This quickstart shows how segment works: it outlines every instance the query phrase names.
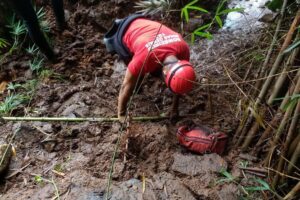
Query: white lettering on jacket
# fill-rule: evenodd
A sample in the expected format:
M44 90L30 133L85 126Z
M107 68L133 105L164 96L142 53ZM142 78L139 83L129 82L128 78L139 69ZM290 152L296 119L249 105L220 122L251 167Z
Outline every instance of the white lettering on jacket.
M154 49L160 46L176 42L180 42L181 40L179 36L180 35L175 34L171 35L166 35L163 33L157 35L155 41L152 41L148 42L145 46L148 50L149 52L151 48ZM154 44L152 43L154 42Z

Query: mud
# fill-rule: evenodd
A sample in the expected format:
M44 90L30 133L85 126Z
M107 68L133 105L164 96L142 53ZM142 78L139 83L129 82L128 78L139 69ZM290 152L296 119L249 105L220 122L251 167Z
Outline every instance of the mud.
M173 124L168 120L156 122L132 122L129 127L121 136L121 145L117 155L112 180L111 199L235 199L238 195L237 188L232 184L221 186L215 184L221 168L228 168L235 161L234 156L202 155L192 154L179 145L175 136L177 127L188 122L203 124L222 130L231 135L237 124L233 107L238 94L234 88L225 89L218 87L196 87L195 91L181 99L180 115L193 114ZM85 199L96 200L104 198L113 153L120 129L120 123L67 123L25 122L0 124L0 141L7 141L15 131L19 129L13 142L18 154L12 161L5 179L0 186L0 199L53 199L57 188L62 199ZM47 67L60 74L60 78L53 77L44 82L40 82L30 105L31 109L21 108L13 112L14 115L83 117L116 117L118 92L124 75L124 65L117 61L116 57L106 54L102 40L104 34L114 18L126 16L132 9L133 1L120 0L116 1L97 1L87 0L74 3L67 3L66 9L70 15L68 20L69 28L60 35L56 30L53 17L49 11L48 17L51 21L51 35L54 44L60 53L60 61L55 64L47 63ZM228 36L229 40L220 40L197 43L192 49L192 60L199 75L199 80L204 77L221 82L226 78L221 64L229 63L231 58L245 43ZM162 83L152 77L147 77L141 90L135 97L132 108L131 116L154 116L166 113L171 102L171 95ZM15 73L14 83L18 83L37 75L28 73L28 65L24 65L31 57L22 52L21 55L13 57L3 65L4 70ZM146 178L146 192L142 192L142 176ZM37 177L42 177L43 181L37 181ZM221 52L217 58L215 52ZM231 151L228 145L227 152Z

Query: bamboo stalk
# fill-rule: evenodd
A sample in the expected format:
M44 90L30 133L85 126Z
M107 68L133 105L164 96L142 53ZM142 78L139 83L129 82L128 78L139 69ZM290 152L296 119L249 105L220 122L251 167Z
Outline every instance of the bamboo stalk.
M293 167L294 166L295 166L298 159L299 159L300 153L300 140L299 140L295 150L291 158L289 165L288 164L287 174L291 174ZM298 130L298 134L300 134L300 130Z
M293 198L300 190L300 180L295 186L283 199L286 200L293 199Z
M284 143L280 159L277 167L277 171L282 171L285 161L284 158L286 157L288 149L288 147L290 144L293 138L294 133L297 126L298 118L299 120L300 106L300 101L299 101L295 110L294 113L290 127L288 131L288 132L285 143ZM279 175L277 173L275 177L273 180L272 184L273 188L275 188L277 184L279 179Z
M284 115L283 120L282 119L281 123L278 128L275 136L274 142L277 143L281 137L281 136L286 125L288 123L288 119L291 115L293 111L293 107L291 106L289 106L286 111ZM300 89L300 78L298 78L297 85L296 83L295 89L293 93L293 95L295 95L299 93Z
M265 159L265 166L268 163L272 153L272 150L276 148L275 147L280 139L284 129L286 126L288 122L288 118L291 116L292 112L293 111L291 106L290 106L285 113L283 119L282 119L280 124L277 130L274 138L271 142L271 147L269 152ZM298 78L297 85L296 83L295 89L293 93L293 95L298 94L300 90L300 78Z
M275 74L278 69L283 58L284 57L282 53L290 43L291 41L291 37L289 36L292 36L300 20L300 10L298 10L297 14L289 30L278 56L277 57L272 67L268 77L264 83L261 91L260 92L254 105L254 110L256 110L257 106L261 103L265 96L273 79L273 75ZM253 120L253 116L248 113L246 114L248 115L246 124L240 124L235 134L234 142L236 142L236 140L238 136L240 137L238 141L237 142L237 146L239 146L248 130ZM282 7L283 8L285 8L286 4L286 0L285 1ZM284 13L284 9L281 9L282 13ZM273 50L270 50L270 55L272 51ZM267 60L266 63L265 65L267 65ZM255 88L259 88L259 86Z
M285 106L289 100L291 95L295 89L295 84L292 84L298 81L297 80L300 76L300 71L299 69L296 75L293 80L291 85L286 93L286 94L275 116L269 124L269 125L262 135L257 143L254 148L254 150L256 149L257 151L255 152L259 152L262 147L263 142L264 142L269 135L270 135L273 130L277 129L279 121L282 118L283 114L283 110Z
M108 118L110 117L104 118L106 117L100 118L89 117L85 118L78 118L58 117L0 117L5 121L31 121L50 122L87 122L85 121L92 122L114 122L119 120L118 118L114 117ZM132 120L135 121L144 121L159 120L168 119L168 117L158 116L152 116L146 117L148 116L145 116L141 117L133 117Z
M282 73L281 74L278 78L275 84L274 89L268 100L267 104L270 105L272 104L274 100L277 96L284 84L288 75L286 72L290 69L290 66L294 65L295 61L296 58L299 52L299 48L296 48L292 53L283 69ZM297 40L299 39L299 33L298 33L296 38L294 39Z
M297 135L297 136L292 142L289 148L288 152L288 156L289 158L293 156L292 155L295 151L297 147L298 142L300 145L300 134Z
M292 37L300 21L300 10L298 10L296 16L293 21L288 32L283 44L280 50L279 54L276 59L273 65L269 74L269 78L264 82L262 89L256 100L254 108L256 108L263 100L264 99L271 84L273 79L273 76L276 72L280 66L282 60L284 56L282 52L286 49L289 44L291 43Z
M276 27L275 32L273 36L271 44L268 51L261 70L258 74L261 74L261 76L265 76L268 64L270 59L275 45L278 39L278 35L280 31L282 22L283 21L283 17L286 9L287 1L289 0L284 0L283 4L281 8L280 14L280 18L278 20ZM262 83L262 81L257 81L255 88L260 88Z
M278 78L275 84L274 89L267 102L268 106L272 104L275 97L277 97L277 96L285 81L287 77L287 75L285 72L289 70L290 66L294 64L296 57L297 56L299 52L299 47L292 52L292 53L285 65L284 64L283 72ZM249 147L249 146L255 136L255 135L259 130L260 125L258 121L256 120L248 132L248 134L246 134L244 142L241 148L243 152L244 151ZM265 113L264 111L262 114L262 118L265 114ZM298 33L296 38L298 39L299 34Z

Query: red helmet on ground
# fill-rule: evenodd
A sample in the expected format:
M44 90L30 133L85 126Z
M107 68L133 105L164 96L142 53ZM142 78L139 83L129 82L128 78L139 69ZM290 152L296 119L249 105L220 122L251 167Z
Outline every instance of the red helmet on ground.
M195 79L195 73L193 67L190 62L183 60L181 60L176 63L172 64L172 65L169 71L167 72L165 80L167 87L173 92L177 94L183 94L189 92L193 87Z

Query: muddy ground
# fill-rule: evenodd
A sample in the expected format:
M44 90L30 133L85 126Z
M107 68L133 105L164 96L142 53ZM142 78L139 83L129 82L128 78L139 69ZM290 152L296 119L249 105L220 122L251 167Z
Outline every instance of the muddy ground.
M197 124L204 124L226 132L231 138L239 119L235 117L237 101L239 94L237 88L216 86L207 87L199 86L190 94L181 100L180 115L190 115L174 124L167 120L152 122L131 122L128 131L122 132L120 148L118 152L112 177L111 199L237 199L241 194L236 183L216 184L220 177L219 171L224 167L239 177L242 173L237 169L240 159L236 150L229 144L225 155L221 157L215 154L199 155L192 154L179 145L176 138L176 128L191 121ZM0 132L1 141L4 141L19 129L13 141L17 154L11 163L7 174L0 186L0 199L54 199L56 185L61 199L104 199L111 162L121 125L117 122L111 123L75 123L21 122L15 123L9 122L1 125ZM52 14L47 6L54 46L61 54L59 62L55 64L47 63L47 67L54 69L56 73L63 75L59 78L53 77L38 84L34 97L30 105L31 109L21 108L15 111L13 115L84 117L109 117L116 116L118 91L123 77L125 68L116 58L106 53L102 41L103 35L115 17L122 17L132 10L133 2L124 0L114 1L97 1L88 0L75 3L66 3L69 28L60 35L56 30ZM231 67L232 62L239 50L253 45L256 37L246 35L247 39L239 38L232 34L222 33L222 36L216 35L214 41L199 41L192 48L192 61L195 65L199 82L205 83L214 82L230 82L225 74L223 66ZM135 96L131 116L155 116L166 112L171 102L171 96L162 82L151 77L147 77L141 91ZM13 56L3 67L8 71L13 70L17 75L14 81L16 83L35 78L28 66L29 55L23 53ZM146 190L142 192L142 177L146 178ZM172 23L172 27L176 26L179 31L179 23ZM238 74L243 72L230 68Z

